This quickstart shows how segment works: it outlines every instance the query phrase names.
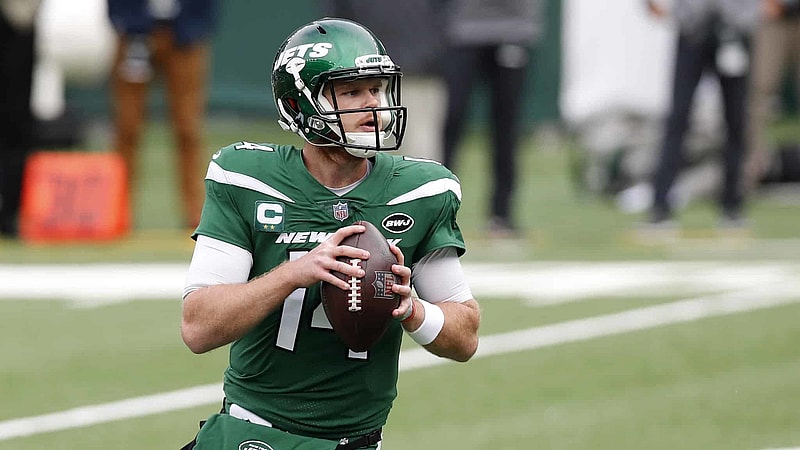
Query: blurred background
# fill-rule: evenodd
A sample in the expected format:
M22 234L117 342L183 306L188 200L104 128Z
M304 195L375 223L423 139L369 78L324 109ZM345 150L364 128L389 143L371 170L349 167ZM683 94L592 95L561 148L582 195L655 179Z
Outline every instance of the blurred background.
M609 214L620 212L617 231L631 231L650 205L649 177L657 162L664 119L669 110L677 24L650 16L640 1L628 0L602 6L578 0L545 2L536 18L541 28L537 41L527 49L531 54L519 95L518 139L513 214L524 234L533 239L547 231L547 222L578 212L568 207L562 214L537 206L527 194L542 194L526 187L543 180L534 174L541 164L559 164L558 180L568 189L569 202L599 202ZM36 19L36 57L32 80L31 103L35 129L31 150L114 152L113 67L117 39L104 0L84 0L86 8L73 8L62 2L43 0ZM277 8L255 2L228 3L214 10L213 28L208 37L207 81L199 95L206 101L200 147L200 178L208 155L232 141L298 142L293 135L275 132L276 115L269 82L271 59L280 42L299 24L337 10L323 2L299 1ZM170 214L174 207L181 211L179 167L188 164L175 150L176 140L169 117L165 77L156 72L145 91L137 172L130 181L132 231L189 228L180 214ZM686 144L685 169L673 186L676 208L682 209L697 200L713 200L720 183L719 149L724 141L722 106L718 86L712 76L703 76L697 89ZM792 204L797 180L797 128L793 65L786 64L778 88L770 93L767 130L770 172L759 175L749 206L757 210L763 196ZM459 175L474 146L483 147L486 169L465 182L469 185L491 184L492 122L488 81L479 79L465 106L468 139L456 142L461 152L447 164ZM440 52L428 71L438 82L439 91L446 90L442 69L448 58ZM443 50L444 35L430 35L431 48ZM681 217L690 234L695 227L694 212ZM419 146L406 149L406 154L438 155ZM444 130L431 135L430 147L438 147ZM748 231L758 232L762 225L755 215ZM394 52L410 60L407 48ZM434 103L444 103L446 96L439 93ZM532 159L544 159L531 167L524 164ZM431 111L429 122L443 121ZM701 228L715 228L714 222L697 225ZM488 202L480 192L472 198ZM476 209L482 211L490 207L482 202ZM483 218L477 231L486 231Z
M447 156L442 150L452 123L445 70L454 51L444 16L432 22L428 65L417 65L411 54L425 43L402 48L393 39L422 6L390 14L377 12L374 29L410 79L420 73L433 77L434 92L420 96L432 104L428 121L440 125L428 136L429 148L403 148L403 154L449 160L464 189L459 221L469 247L464 262L484 311L486 352L470 364L410 367L401 375L400 394L386 430L386 448L772 448L800 446L800 384L796 383L800 271L800 137L796 61L767 71L777 80L766 94L760 171L746 156L743 161L744 221L721 224L717 199L723 176L720 149L726 141L723 102L717 78L708 72L698 82L685 139L685 155L670 194L676 216L668 228L647 220L652 203L651 175L656 168L671 104L679 22L674 16L654 17L644 0L548 0L538 5L534 38L513 48L505 67L522 68L511 166L514 174L508 214L496 222L495 127L491 78L480 78L458 109L464 116L463 135L446 144L459 150ZM289 32L348 3L301 0L279 4L252 0L219 2L201 40L207 44L200 66L200 117L185 120L200 130L195 137L170 114L170 77L189 76L190 63L171 64L184 56L151 45L143 58L135 53L135 35L121 45L105 0L40 0L25 26L25 0L0 0L10 30L35 33L30 102L32 128L27 179L20 180L22 214L35 228L13 230L0 236L0 356L0 449L125 447L177 448L194 436L197 421L214 412L226 350L196 357L183 346L178 333L183 273L191 256L193 223L186 179L201 183L209 156L221 147L238 141L303 144L299 137L279 129L270 84L273 57ZM115 155L118 145L114 64L143 62L145 81L124 81L147 86L133 172L116 172L114 162L52 159L31 170L33 155ZM752 0L761 12L753 40L769 23L765 1ZM189 163L181 143L195 138L199 164ZM516 348L495 354L489 344L512 341ZM190 400L165 400L159 394L184 393ZM9 75L16 60L5 58L0 71ZM8 111L0 120L15 125L20 116ZM360 6L404 9L387 1ZM490 12L512 2L482 2ZM125 399L141 399L142 409L128 409ZM788 1L782 20L794 21ZM419 2L437 12L434 2ZM421 415L420 404L433 406Z

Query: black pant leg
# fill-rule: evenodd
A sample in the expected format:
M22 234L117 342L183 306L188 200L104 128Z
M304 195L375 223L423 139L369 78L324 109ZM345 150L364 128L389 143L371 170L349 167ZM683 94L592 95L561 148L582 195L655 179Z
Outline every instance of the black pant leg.
M30 107L30 102L34 54L34 31L23 31L13 28L4 17L0 16L0 81L0 157L4 161L0 166L0 233L11 234L15 232L16 220L19 209L24 163L32 145L33 116Z
M444 122L443 145L443 164L452 170L454 166L456 149L462 139L468 114L468 109L475 76L481 69L478 65L478 48L468 47L452 47L447 52L447 63L444 69L444 79L447 86L447 108Z
M723 184L720 195L720 204L723 210L732 213L738 213L742 206L743 200L742 171L747 130L746 117L748 75L735 77L720 76L727 134L727 140L722 153L723 165Z
M489 74L490 96L490 119L492 126L493 189L491 200L491 214L510 223L512 195L516 184L516 163L519 144L522 108L525 96L524 91L530 56L528 47L520 46L500 46L492 49L488 56L491 69Z
M654 193L654 210L670 211L668 194L679 172L683 158L684 139L688 126L694 94L710 55L714 54L708 50L708 43L690 42L685 36L679 36L675 61L671 107L666 123L662 145L653 181Z

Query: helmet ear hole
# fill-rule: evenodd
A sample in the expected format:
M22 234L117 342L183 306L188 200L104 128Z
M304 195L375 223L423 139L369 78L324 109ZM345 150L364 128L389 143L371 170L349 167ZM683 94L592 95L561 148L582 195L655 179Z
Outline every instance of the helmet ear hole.
M287 110L287 114L291 116L291 120L295 127L299 127L300 125L302 114L299 102L294 98L286 98L284 103Z

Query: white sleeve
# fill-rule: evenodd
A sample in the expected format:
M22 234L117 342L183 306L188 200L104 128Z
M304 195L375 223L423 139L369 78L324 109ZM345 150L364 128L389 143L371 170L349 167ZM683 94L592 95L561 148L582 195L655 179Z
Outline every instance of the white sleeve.
M251 253L237 246L203 235L198 235L189 269L186 278L185 287L183 293L183 298L195 290L212 285L238 283L247 283L253 260Z
M438 249L426 255L412 267L412 285L420 298L432 303L447 302L463 302L474 298L464 275L456 250L453 246L445 248Z

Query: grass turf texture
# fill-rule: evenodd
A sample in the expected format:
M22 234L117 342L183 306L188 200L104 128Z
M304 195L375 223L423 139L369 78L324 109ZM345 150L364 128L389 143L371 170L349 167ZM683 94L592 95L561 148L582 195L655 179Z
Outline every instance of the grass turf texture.
M643 448L730 449L761 448L799 442L800 419L795 411L800 392L795 376L800 367L795 345L800 336L796 323L800 304L556 346L474 360L466 365L454 364L401 373L398 397L386 430L387 447L402 449L422 448ZM226 356L222 349L203 356L193 356L179 344L176 327L173 301L146 301L79 311L46 301L42 302L2 302L2 312L22 324L50 316L39 328L33 345L21 326L1 331L6 361L2 374L0 419L31 415L218 381ZM196 422L214 411L216 404L210 406L0 442L0 449L79 448L126 448L134 442L137 448L177 448L194 433ZM486 316L512 318L531 308L508 300L489 300L483 304ZM579 308L572 317L594 314L595 299L571 305Z
M800 386L796 381L800 363L796 348L800 333L796 323L800 305L790 305L474 360L466 365L451 364L401 373L398 397L385 432L387 449L438 448L749 449L800 445ZM0 421L222 381L227 355L225 348L200 356L190 354L179 338L179 298L108 305L97 308L73 308L69 302L0 300L0 354L4 355L0 371ZM621 214L601 199L581 194L571 183L569 148L542 151L533 137L524 141L515 210L529 240L511 245L489 242L483 235L489 178L487 140L476 132L466 142L456 170L463 183L464 199L460 220L468 245L467 261L541 260L718 259L724 261L775 259L799 260L797 207L765 197L751 199L751 237L723 239L716 236L716 207L708 202L693 204L682 216L683 238L669 245L636 243L629 234L640 217ZM168 132L162 124L149 126L144 142L141 172L149 174L134 193L136 229L128 239L106 244L36 246L0 241L0 263L79 263L102 261L188 261L193 244L180 226ZM0 442L0 449L179 448L195 434L197 423L218 408L214 405ZM484 335L606 314L682 299L686 296L648 295L643 297L589 298L569 304L533 307L513 298L483 297ZM297 142L268 124L209 122L207 155L233 141ZM90 145L99 151L105 144L101 139Z

